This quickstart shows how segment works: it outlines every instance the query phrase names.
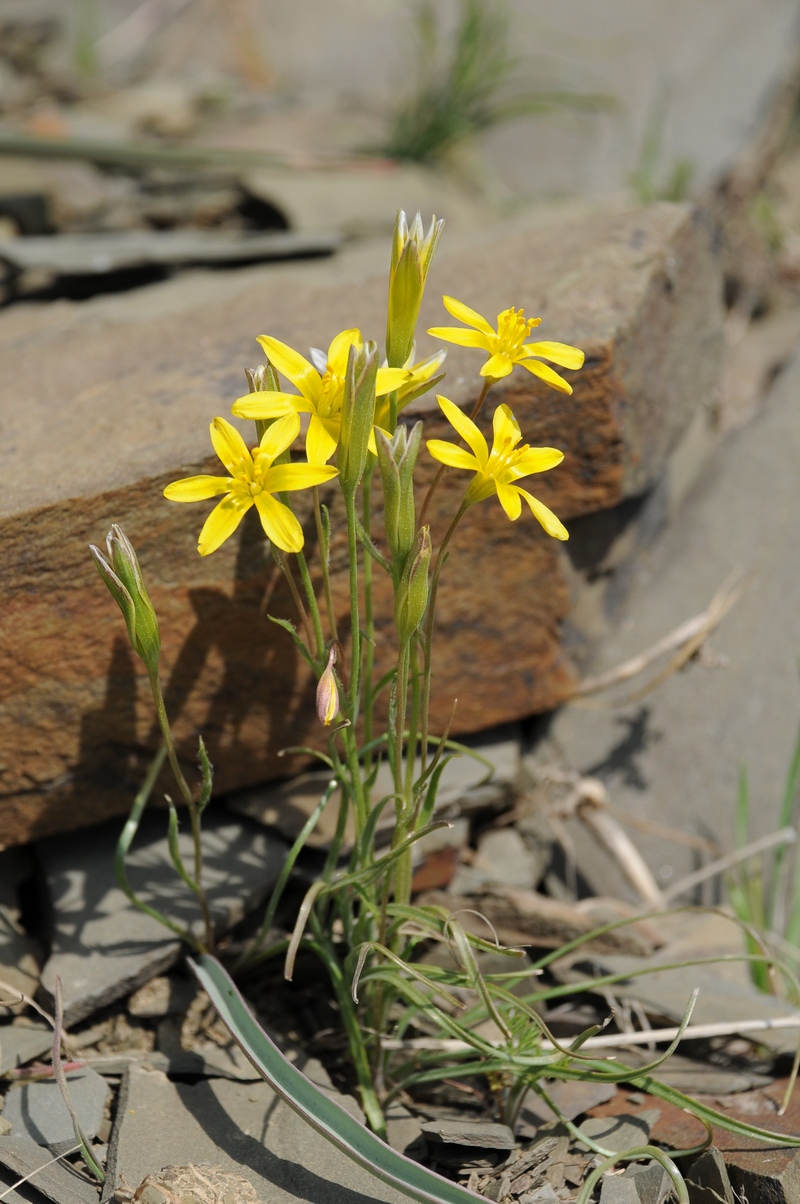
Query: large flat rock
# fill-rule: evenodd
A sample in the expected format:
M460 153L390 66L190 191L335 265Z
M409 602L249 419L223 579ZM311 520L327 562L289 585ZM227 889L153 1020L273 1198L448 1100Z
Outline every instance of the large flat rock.
M191 768L201 730L216 767L216 792L251 785L292 769L276 755L283 746L319 741L312 682L286 636L266 615L292 616L291 602L255 524L244 521L240 535L207 560L194 551L205 508L168 504L160 494L168 480L217 467L207 442L207 424L243 391L242 367L260 362L254 336L267 332L299 348L326 346L335 332L352 324L381 340L387 275L356 255L331 264L272 267L214 283L200 277L194 297L155 290L136 299L10 312L0 325L0 392L5 436L0 450L0 746L3 750L0 847L126 810L155 738L146 686L123 638L123 626L86 553L87 542L101 542L111 522L121 522L137 547L162 625L166 693L184 757ZM578 344L588 355L570 399L546 389L518 368L505 391L531 443L564 447L566 463L537 482L537 494L566 521L614 507L649 490L663 478L670 454L711 396L722 358L720 283L709 229L689 206L657 205L642 211L608 212L514 228L503 236L490 228L442 253L431 273L420 329L446 320L439 296L448 291L492 317L511 303L543 317L540 336ZM458 696L456 730L472 731L550 708L569 694L576 675L560 633L571 604L565 553L529 519L511 526L496 503L473 509L454 541L440 596L434 723L442 724ZM445 392L465 405L476 395L480 355L451 347ZM462 494L464 478L453 472L438 491L431 522L439 537ZM333 548L335 600L346 611L345 548L340 538ZM387 660L387 590L378 578L378 663ZM429 437L447 434L434 401L418 404ZM420 488L433 476L434 464L422 455ZM423 334L420 354L435 345Z
M749 584L739 601L710 638L712 654L670 677L654 694L616 710L563 709L549 731L555 751L575 768L605 780L611 801L635 817L669 823L683 831L718 841L726 852L733 847L740 770L746 768L750 785L750 836L761 837L780 826L779 814L800 718L797 659L800 642L800 582L793 553L800 539L800 486L797 469L800 452L800 358L798 354L773 386L757 419L727 439L671 526L637 564L625 619L602 646L597 667L604 670L644 650L686 618L701 611L726 579L740 573ZM640 831L634 836L665 888L697 867L694 850ZM585 862L593 887L602 893L620 882L618 870L594 844ZM705 899L715 902L721 888L717 880L706 887ZM576 826L577 841L586 840Z

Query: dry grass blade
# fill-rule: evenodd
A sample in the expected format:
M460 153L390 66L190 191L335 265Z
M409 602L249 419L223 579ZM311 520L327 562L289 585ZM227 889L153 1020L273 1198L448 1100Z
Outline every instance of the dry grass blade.
M707 1039L794 1028L800 1030L800 1014L792 1016L753 1019L740 1021L689 1025L683 1031L682 1040ZM681 1034L678 1026L658 1029L649 1029L639 1032L604 1034L588 1038L581 1046L581 1051L592 1049L613 1049L673 1041ZM431 1038L424 1037L403 1039L385 1038L382 1046L387 1050L425 1050L458 1053L467 1051L471 1048L466 1042L449 1038ZM492 1039L491 1044L499 1048L504 1042ZM544 1039L541 1044L547 1047L550 1043Z
M12 1184L0 1194L0 1201L5 1199L18 1188L33 1179L34 1176L55 1163L72 1154L77 1152L80 1147L77 1145L64 1153L55 1156L49 1159L39 1167L29 1173Z
M683 623L647 650L611 670L588 677L578 684L569 702L573 705L599 708L623 706L639 701L657 688L673 674L682 668L697 652L706 639L740 598L750 582L749 578L744 580L733 577L725 582L704 611ZM610 701L590 700L589 696L599 693L639 675L660 659L674 650L678 650L664 668L644 686L620 699Z
M797 831L792 827L786 827L754 841L726 856L719 858L673 884L663 892L664 899L668 902L678 897L694 887L727 871L737 865L761 854L776 846L791 844L797 842Z

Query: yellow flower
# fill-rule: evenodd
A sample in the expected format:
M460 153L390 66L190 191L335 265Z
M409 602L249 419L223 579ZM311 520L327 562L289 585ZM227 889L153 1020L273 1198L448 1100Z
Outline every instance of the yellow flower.
M336 475L338 470L332 466L289 463L274 465L275 459L287 450L300 431L300 418L292 411L267 429L258 447L250 451L236 428L222 418L215 418L210 427L211 440L215 451L231 476L198 475L172 483L163 492L168 499L183 502L204 500L222 494L226 495L207 518L199 536L198 551L205 556L216 550L237 528L244 514L255 504L266 536L278 547L287 552L298 552L304 544L303 532L297 517L274 494L318 485Z
M397 413L412 401L423 395L444 377L443 375L436 377L436 373L443 363L447 353L443 350L415 364L411 364L414 349L404 367L406 379L397 390ZM375 426L382 430L390 438L390 410L388 398L379 397L376 404ZM371 445L370 450L377 454L376 448Z
M562 393L571 394L572 389L568 382L540 359L545 359L568 369L579 369L584 363L584 353L575 347L557 342L545 342L524 343L530 331L542 321L538 318L525 319L523 310L510 308L498 314L496 332L486 319L464 304L449 296L444 296L443 301L448 313L475 329L435 327L427 331L430 335L462 346L481 348L489 352L489 358L481 369L481 376L497 380L509 375L517 363Z
M493 421L493 444L491 452L482 433L472 420L447 398L437 395L440 407L457 432L472 450L468 452L454 444L441 440L429 440L426 445L433 458L448 466L475 472L464 499L467 506L496 494L508 517L513 521L519 518L521 511L521 499L525 499L534 515L549 535L561 540L568 539L568 533L557 517L542 503L514 482L530 474L545 471L559 464L564 458L562 451L551 448L532 448L526 444L518 446L522 437L519 426L509 407L503 403L495 411Z
M256 419L276 418L297 412L311 414L306 440L306 455L310 465L325 465L334 453L340 439L345 377L350 347L363 347L361 332L356 329L348 329L336 336L329 347L326 368L322 373L300 354L271 336L261 336L257 339L273 365L298 389L299 395L267 391L253 393L238 399L231 409L236 417ZM378 369L376 389L378 395L389 393L407 381L409 374L405 369Z

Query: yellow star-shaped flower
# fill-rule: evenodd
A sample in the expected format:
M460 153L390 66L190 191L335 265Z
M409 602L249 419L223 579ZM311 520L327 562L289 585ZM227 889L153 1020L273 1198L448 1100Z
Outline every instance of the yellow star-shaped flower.
M568 540L568 533L558 518L541 502L515 483L518 479L555 467L564 459L563 452L553 448L532 448L526 444L519 446L522 435L516 419L507 404L498 405L493 418L493 445L490 453L485 437L475 423L447 398L437 395L437 399L444 414L470 448L469 452L450 442L435 439L427 441L428 450L434 459L450 467L465 469L475 473L465 496L464 504L468 506L496 494L508 517L513 521L520 517L523 497L536 518L548 534L560 540Z
M478 313L452 297L444 296L442 301L450 314L474 329L435 327L428 330L429 335L463 346L480 348L489 352L489 358L480 370L483 377L498 380L510 374L517 363L559 391L569 395L573 389L567 381L540 359L545 359L567 369L578 369L584 364L584 352L567 344L549 341L525 343L530 331L542 321L538 318L525 319L523 310L510 308L498 314L496 330Z
M232 413L238 417L256 419L278 418L295 412L311 414L306 440L306 453L309 464L324 465L332 457L340 440L346 371L350 346L360 347L364 344L360 331L354 328L343 331L334 338L328 350L326 368L322 373L300 354L272 336L260 336L258 340L273 366L298 389L299 395L268 391L252 393L238 399L232 407ZM376 392L378 397L391 392L407 382L410 373L404 369L380 368L377 373Z
M266 536L278 547L287 552L299 552L305 542L301 525L291 509L272 495L318 485L336 475L338 470L334 466L289 463L274 465L275 459L288 449L300 430L300 417L293 411L269 427L256 449L250 450L237 430L223 418L215 418L209 430L214 449L231 476L223 477L205 474L183 479L167 486L163 493L168 499L180 502L193 502L225 494L206 520L199 537L198 550L203 557L213 552L235 531L245 513L255 504Z

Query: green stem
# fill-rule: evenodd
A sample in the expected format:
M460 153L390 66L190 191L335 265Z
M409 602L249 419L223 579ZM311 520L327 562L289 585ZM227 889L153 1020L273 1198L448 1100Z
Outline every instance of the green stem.
M413 785L416 762L419 728L421 694L420 691L420 669L418 655L419 651L416 634L411 643L411 659L410 672L411 694L411 707L409 723L409 733L406 751L406 763L404 789L404 794L407 799L412 800Z
M320 562L329 628L332 640L338 640L338 635L331 588L329 548L323 525L319 497L319 486L313 486L313 503L318 542L320 550Z
M316 646L316 652L317 658L322 659L325 645L318 603L304 554L301 549L296 556L312 619Z
M372 739L374 698L373 691L374 659L374 618L372 585L373 577L372 557L365 555L363 565L364 591L364 614L366 641L363 686L364 708L364 744L369 745ZM362 481L362 526L368 538L370 537L371 517L371 485L372 471L369 467ZM364 774L368 777L372 764L372 757L370 752L364 763Z
M159 674L155 671L150 674L150 681L154 704L169 762L178 786L189 813L194 855L194 870L193 877L204 926L206 950L213 951L214 945L213 926L207 896L202 884L203 864L200 811L186 780L178 760L166 711Z
M351 663L349 697L350 721L355 726L359 710L359 696L361 685L361 639L359 603L358 556L357 520L354 491L344 493L346 513L348 544L350 604L351 626Z
M272 554L286 581L296 607L303 629L306 643L310 643L313 633L309 617L299 592L289 564L283 551L272 544Z
M432 576L423 640L424 669L421 696L421 773L425 772L427 765L429 726L429 712L432 665L432 640L439 579L446 550L455 531L469 504L464 497L445 535L437 555Z

